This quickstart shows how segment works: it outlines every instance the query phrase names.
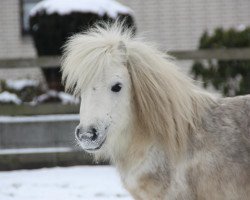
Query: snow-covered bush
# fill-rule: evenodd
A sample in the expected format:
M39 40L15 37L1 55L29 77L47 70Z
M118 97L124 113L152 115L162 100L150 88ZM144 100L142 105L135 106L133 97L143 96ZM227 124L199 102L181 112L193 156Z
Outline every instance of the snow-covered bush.
M62 47L67 39L73 34L87 29L99 21L107 21L111 22L117 19L124 20L125 25L129 27L135 27L135 23L133 17L131 9L113 0L43 0L32 9L30 13L30 23L31 31L38 56L49 55L62 55ZM44 74L50 89L59 90L63 90L60 80L61 76L59 68L42 68Z
M50 90L46 91L42 89L41 85L38 80L22 79L20 80L0 80L0 105L3 104L27 104L34 105L48 103L74 104L78 104L79 103L79 99L74 97L74 96L61 92Z
M134 21L132 15L132 11L128 8L112 0L44 0L39 3L31 10L30 17L30 24L32 36L33 36L38 55L60 55L62 52L62 47L68 37L75 33L86 30L95 23L99 21L113 21L118 18L125 20L125 24L129 27L134 26Z
M37 80L23 79L19 80L2 80L1 83L1 89L2 91L6 91L13 94L17 95L19 99L23 102L29 102L33 100L33 98L43 93L41 86Z
M22 101L21 100L17 95L6 91L2 92L0 94L0 104L19 104L17 105L21 104Z
M45 93L35 98L34 99L32 103L34 105L43 103L54 102L61 102L63 104L79 104L79 99L69 94L63 92L53 91L55 90L50 90Z

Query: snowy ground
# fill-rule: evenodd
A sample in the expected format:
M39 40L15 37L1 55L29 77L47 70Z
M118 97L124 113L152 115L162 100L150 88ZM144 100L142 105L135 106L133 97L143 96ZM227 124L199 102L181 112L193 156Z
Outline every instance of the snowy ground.
M55 168L32 170L20 170L16 171L0 172L0 200L54 200L58 199L63 200L132 200L128 193L123 189L118 175L113 167L107 166L79 166L75 167Z

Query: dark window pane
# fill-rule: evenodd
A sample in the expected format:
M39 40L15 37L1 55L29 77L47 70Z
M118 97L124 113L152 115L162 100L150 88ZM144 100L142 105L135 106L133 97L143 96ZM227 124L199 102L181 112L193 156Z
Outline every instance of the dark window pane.
M25 34L29 33L29 13L32 8L39 2L42 0L22 0L21 5L21 10L22 8L21 12L22 28L23 33Z

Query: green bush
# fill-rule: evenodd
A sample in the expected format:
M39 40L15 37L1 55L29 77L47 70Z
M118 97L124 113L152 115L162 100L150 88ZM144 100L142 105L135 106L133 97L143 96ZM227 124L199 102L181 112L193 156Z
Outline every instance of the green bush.
M250 94L250 60L232 60L228 61L224 60L210 60L207 62L195 62L193 66L191 71L194 75L196 79L201 78L206 88L209 85L213 85L216 89L221 91L224 95L229 96L248 94ZM200 40L199 49L212 49L235 48L241 48L250 47L250 27L249 27L241 31L232 28L228 30L224 30L223 28L217 28L210 36L206 31L202 36Z

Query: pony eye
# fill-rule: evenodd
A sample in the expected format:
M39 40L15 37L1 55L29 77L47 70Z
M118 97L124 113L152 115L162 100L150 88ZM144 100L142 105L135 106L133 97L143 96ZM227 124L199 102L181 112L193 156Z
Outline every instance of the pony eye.
M111 91L115 92L119 92L121 89L122 88L120 83L118 83L116 84L111 87Z

